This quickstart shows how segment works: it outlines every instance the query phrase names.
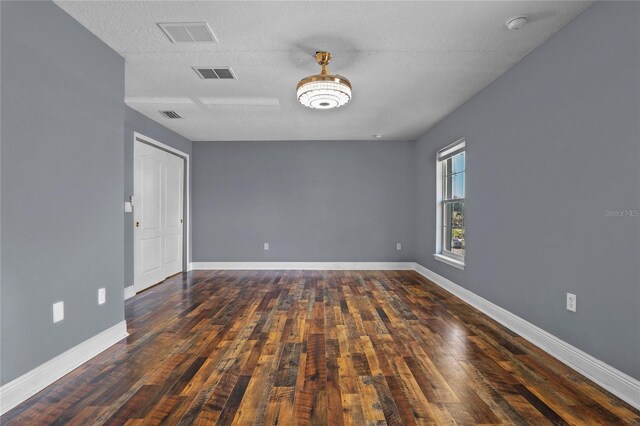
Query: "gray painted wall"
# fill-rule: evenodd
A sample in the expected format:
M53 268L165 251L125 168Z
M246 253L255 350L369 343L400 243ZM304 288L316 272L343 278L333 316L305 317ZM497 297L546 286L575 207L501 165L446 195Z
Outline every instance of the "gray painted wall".
M414 257L413 247L414 189L414 142L391 141L262 141L258 142L193 142L193 224L196 231L193 236L193 261L412 261ZM263 251L263 242L270 242L270 251ZM403 243L403 251L396 251L396 242Z
M124 273L122 252L123 240L122 188L123 184L124 60L52 2L11 2L1 1L1 205L1 330L2 338L0 383L4 384L124 319L122 282ZM52 302L65 301L65 320L52 324ZM97 306L98 287L107 287L107 303Z
M133 161L134 131L179 150L191 156L192 148L192 142L180 135L170 130L135 110L125 105L125 120L124 127L125 131L124 142L124 201L129 201L129 196L133 195ZM124 226L124 256L125 274L124 285L125 287L133 285L133 279L134 273L133 264L133 234L134 228L133 213L125 213ZM191 219L187 218L184 230Z
M417 262L636 378L640 378L640 217L608 217L604 211L640 209L640 4L601 2L591 7L476 96L429 131L417 144ZM435 234L435 156L438 149L464 136L467 142L467 266L464 272L434 260ZM565 310L566 292L577 294L577 314Z

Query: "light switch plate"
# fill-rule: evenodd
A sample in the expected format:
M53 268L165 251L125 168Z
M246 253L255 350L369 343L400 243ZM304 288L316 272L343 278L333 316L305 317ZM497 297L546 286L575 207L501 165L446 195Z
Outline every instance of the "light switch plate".
M269 243L265 242L263 246L264 250L267 251L269 250Z
M98 291L98 304L100 305L105 303L106 301L106 289L104 288L100 288Z
M401 251L402 249L402 245L401 243L397 243L396 246L397 251Z
M133 211L133 207L131 202L128 201L124 203L124 211L127 212L131 212Z
M64 303L65 302L61 301L53 304L53 322L56 323L62 321L64 318Z

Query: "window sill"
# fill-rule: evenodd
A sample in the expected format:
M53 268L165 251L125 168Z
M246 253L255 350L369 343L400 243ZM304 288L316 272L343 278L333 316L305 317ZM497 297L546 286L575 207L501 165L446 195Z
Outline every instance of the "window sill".
M437 260L447 264L461 270L465 270L465 265L463 261L458 260L442 254L433 254L434 258Z

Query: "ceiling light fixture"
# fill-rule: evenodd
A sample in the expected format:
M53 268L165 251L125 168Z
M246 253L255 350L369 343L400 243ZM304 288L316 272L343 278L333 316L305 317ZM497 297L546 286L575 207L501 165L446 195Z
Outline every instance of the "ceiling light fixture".
M299 102L305 106L316 109L330 109L344 105L352 99L351 84L348 79L336 74L329 74L326 67L330 61L332 56L329 52L320 51L315 53L315 59L322 68L321 73L306 77L299 82L297 86L297 97Z

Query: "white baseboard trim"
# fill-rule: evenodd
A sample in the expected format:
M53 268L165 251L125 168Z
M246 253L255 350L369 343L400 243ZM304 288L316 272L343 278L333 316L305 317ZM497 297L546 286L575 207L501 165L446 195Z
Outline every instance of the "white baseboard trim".
M127 336L126 321L123 321L94 336L8 383L0 387L0 415L4 414L76 368Z
M124 300L130 299L136 295L136 293L135 289L133 285L129 286L124 288Z
M414 270L414 262L191 262L191 269L196 270Z
M640 381L599 360L553 335L506 310L462 287L434 272L416 263L415 270L429 280L453 294L519 335L615 395L640 410Z

